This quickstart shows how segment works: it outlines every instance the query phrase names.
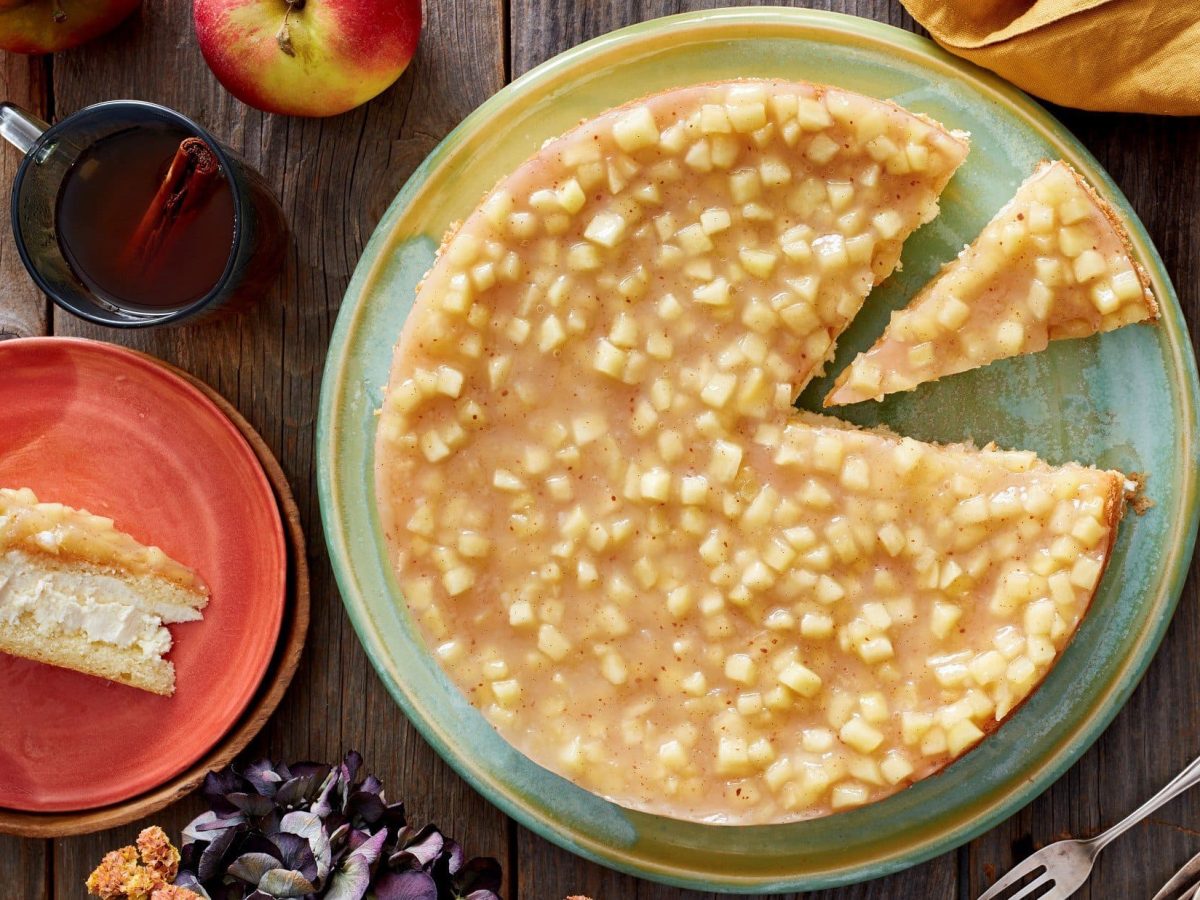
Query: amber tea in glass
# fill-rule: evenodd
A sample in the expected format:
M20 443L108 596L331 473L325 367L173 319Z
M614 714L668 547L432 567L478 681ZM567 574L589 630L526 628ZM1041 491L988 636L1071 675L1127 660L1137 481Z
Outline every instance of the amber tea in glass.
M280 271L287 231L279 207L262 179L194 122L165 107L134 101L115 101L88 107L51 127L6 104L0 104L0 134L26 151L13 188L12 221L19 252L34 279L61 307L92 321L120 327L166 324L239 307L265 293Z

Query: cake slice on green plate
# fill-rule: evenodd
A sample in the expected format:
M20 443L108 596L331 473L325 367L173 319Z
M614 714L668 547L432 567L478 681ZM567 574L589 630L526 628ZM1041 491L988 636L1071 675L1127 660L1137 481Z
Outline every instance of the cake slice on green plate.
M881 338L842 372L823 404L828 407L875 399L1012 356L1040 351L1052 340L1082 337L1157 318L1158 310L1146 275L1133 257L1129 239L1117 215L1068 164L1045 161L987 225L979 237L915 296L905 309L895 313Z

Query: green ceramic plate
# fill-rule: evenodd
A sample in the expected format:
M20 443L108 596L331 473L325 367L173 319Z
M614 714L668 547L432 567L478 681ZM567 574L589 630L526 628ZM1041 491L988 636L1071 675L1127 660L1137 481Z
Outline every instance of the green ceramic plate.
M395 699L431 744L482 794L520 822L566 848L619 869L674 884L737 891L810 890L885 874L949 850L1013 814L1064 772L1106 727L1144 672L1173 612L1192 551L1197 521L1197 375L1181 311L1161 262L1127 202L1087 151L1045 111L1013 88L905 32L865 20L810 11L742 9L675 16L624 29L563 53L499 92L464 121L417 170L384 217L355 273L334 332L322 390L318 437L320 497L328 545L347 610L372 661ZM861 424L881 421L921 439L989 441L1034 450L1053 462L1074 459L1148 474L1152 511L1126 520L1093 610L1045 684L997 733L946 771L876 805L814 821L778 826L733 828L685 823L626 811L553 776L510 748L456 690L426 651L388 568L373 495L374 410L380 405L392 347L445 227L471 210L483 193L550 137L614 104L670 86L738 76L773 76L827 82L895 101L972 134L972 152L942 198L943 214L906 245L903 272L879 288L843 341L834 373L881 331L886 317L978 231L1042 157L1067 158L1123 213L1164 310L1158 328L1135 326L1094 339L1056 343L1045 353L1000 363L879 403L849 409L846 416ZM826 384L816 384L801 401L814 409Z

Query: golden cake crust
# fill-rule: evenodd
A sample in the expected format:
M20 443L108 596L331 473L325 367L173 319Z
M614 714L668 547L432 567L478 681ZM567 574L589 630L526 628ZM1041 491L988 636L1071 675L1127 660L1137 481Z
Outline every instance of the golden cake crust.
M201 598L208 597L209 588L196 572L166 555L160 548L143 544L116 528L112 519L56 503L41 503L32 490L0 488L0 550L15 547L30 553L59 559L72 558L94 564L110 572L128 571L134 574L150 574L166 579ZM201 608L206 601L198 600L196 605Z

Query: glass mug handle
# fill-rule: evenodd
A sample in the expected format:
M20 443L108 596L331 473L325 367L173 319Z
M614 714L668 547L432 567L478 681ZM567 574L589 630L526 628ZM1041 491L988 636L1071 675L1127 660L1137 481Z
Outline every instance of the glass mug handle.
M49 126L46 122L8 102L0 102L0 136L23 153L28 153L31 148Z

